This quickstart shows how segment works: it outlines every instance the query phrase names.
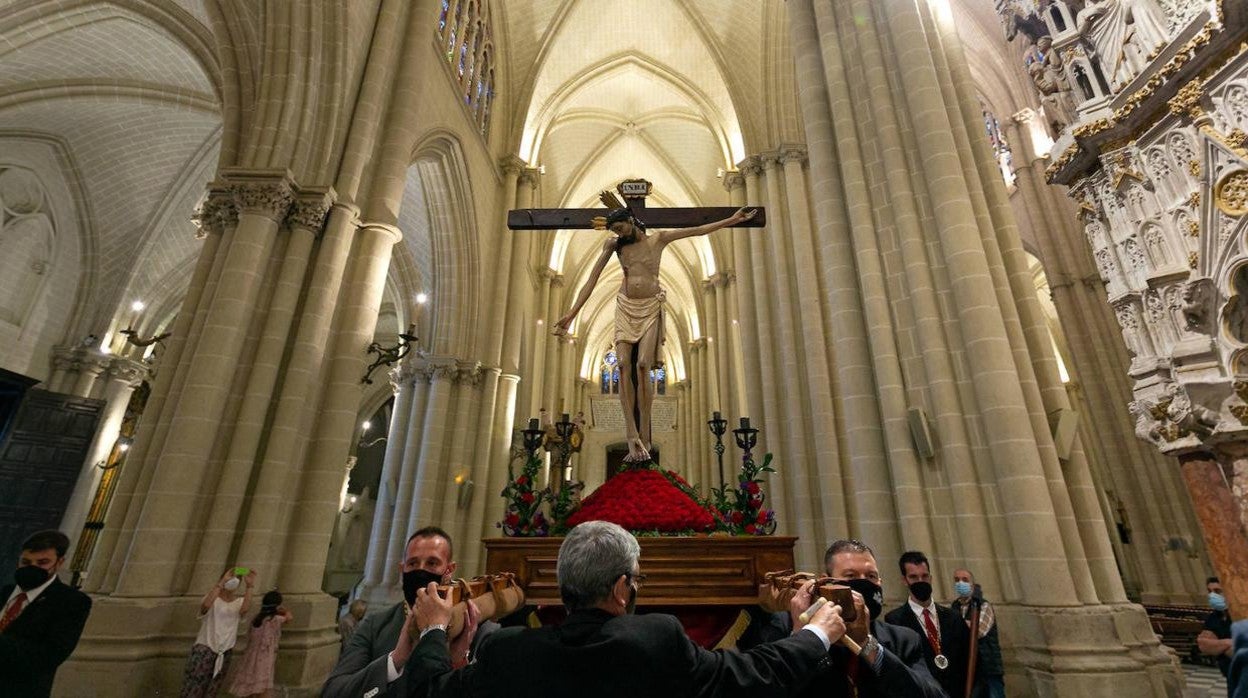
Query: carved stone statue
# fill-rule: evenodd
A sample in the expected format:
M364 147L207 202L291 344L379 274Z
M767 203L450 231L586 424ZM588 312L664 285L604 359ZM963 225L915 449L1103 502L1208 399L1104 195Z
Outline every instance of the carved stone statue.
M1035 47L1039 59L1029 64L1028 71L1040 95L1046 122L1054 134L1058 134L1076 120L1070 85L1065 76L1060 56L1056 51L1051 50L1052 39L1046 36L1041 38Z
M1101 0L1089 4L1079 15L1077 21L1080 29L1091 41L1095 48L1103 70L1115 91L1125 85L1146 66L1151 53L1169 39L1166 17L1154 0Z

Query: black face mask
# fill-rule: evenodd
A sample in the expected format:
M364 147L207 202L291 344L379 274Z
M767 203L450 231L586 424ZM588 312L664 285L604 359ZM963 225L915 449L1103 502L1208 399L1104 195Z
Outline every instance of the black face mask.
M29 591L39 586L48 581L50 574L46 569L32 565L18 567L14 574L14 580L17 586L24 591Z
M415 602L418 590L426 588L429 583L441 583L443 575L426 570L420 569L403 572L402 581L404 596L409 606L413 606Z
M919 581L908 586L912 596L921 603L927 603L931 598L933 589L931 583Z
M845 580L837 580L837 583L849 587L860 594L864 599L865 607L873 621L881 617L883 597L882 592L882 587L869 579L862 578Z

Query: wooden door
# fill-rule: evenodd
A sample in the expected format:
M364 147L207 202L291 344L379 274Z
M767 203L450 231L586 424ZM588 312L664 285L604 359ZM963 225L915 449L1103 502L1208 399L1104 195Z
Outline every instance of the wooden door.
M0 583L9 581L18 556L21 542L34 531L57 527L64 513L93 437L104 401L32 389L26 392L8 433L0 446ZM75 536L80 532L70 531L66 535Z

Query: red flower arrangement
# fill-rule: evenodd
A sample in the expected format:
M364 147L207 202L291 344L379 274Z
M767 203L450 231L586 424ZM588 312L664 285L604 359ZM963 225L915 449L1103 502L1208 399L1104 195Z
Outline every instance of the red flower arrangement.
M761 474L765 472L776 472L770 466L773 456L769 453L764 456L762 465L758 466L748 454L743 461L737 487L728 491L727 486L711 490L712 509L715 513L716 530L728 532L733 535L769 535L774 532L776 525L774 510L762 508L765 496L761 489Z
M583 500L580 508L566 520L569 528L586 521L597 520L610 521L636 533L655 533L663 535L689 534L709 531L715 524L712 514L700 504L691 487L678 475L648 468L629 469L616 475Z
M516 477L509 464L509 482L500 494L508 500L503 520L496 525L501 528L505 536L545 536L549 534L549 523L541 510L542 505L549 496L547 490L535 491L534 481L541 466L541 458L535 455L527 460L520 475Z

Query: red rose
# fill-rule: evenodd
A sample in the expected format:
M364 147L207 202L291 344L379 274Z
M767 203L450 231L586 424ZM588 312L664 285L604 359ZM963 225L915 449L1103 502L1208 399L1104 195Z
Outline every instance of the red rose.
M744 531L748 534L754 534L756 530L756 527L752 522L744 527Z
M532 492L526 492L520 495L520 500L527 504L530 504L534 501L535 497Z
M762 525L767 523L768 512L764 511L760 511L757 518L757 524Z
M750 481L746 483L746 490L752 494L758 493L760 489L758 483L754 481Z
M509 526L516 526L519 522L519 516L513 512L509 513L505 516L505 523Z
M733 511L730 516L732 523L736 524L740 524L742 522L743 518L742 512L738 511Z
M522 486L528 483L528 478L524 475L520 475L516 480L516 484Z

